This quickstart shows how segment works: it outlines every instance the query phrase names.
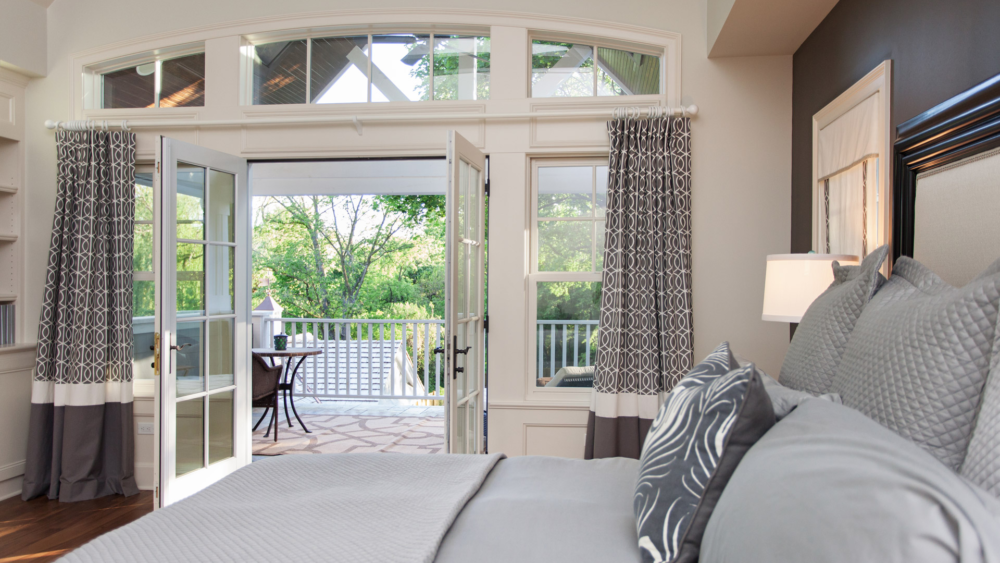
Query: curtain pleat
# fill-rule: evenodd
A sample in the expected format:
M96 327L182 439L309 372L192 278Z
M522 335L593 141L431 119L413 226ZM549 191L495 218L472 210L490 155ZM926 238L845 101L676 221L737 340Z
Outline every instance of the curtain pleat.
M22 496L26 500L42 494L65 501L85 500L115 493L135 495L132 393L132 330L131 325L134 215L135 141L134 133L93 131L77 132L57 132L58 188L38 340L38 355L34 372L28 452Z
M646 433L659 407L658 394L671 389L693 366L693 339L691 301L691 271L690 122L689 118L617 119L608 123L611 144L599 343L585 453L587 459L617 456L639 458Z

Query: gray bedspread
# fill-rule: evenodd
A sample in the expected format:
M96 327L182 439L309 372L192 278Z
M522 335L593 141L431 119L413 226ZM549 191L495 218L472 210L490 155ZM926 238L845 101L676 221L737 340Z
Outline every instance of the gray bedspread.
M186 561L241 562L293 561L299 563L326 561L373 562L431 562L447 530L502 455L397 455L375 454L291 455L255 462L191 497L102 536L62 558L62 562L172 563Z
M476 563L641 562L632 503L638 466L638 460L618 458L585 461L536 456L506 459L498 463L477 494L465 507L441 544L436 563Z

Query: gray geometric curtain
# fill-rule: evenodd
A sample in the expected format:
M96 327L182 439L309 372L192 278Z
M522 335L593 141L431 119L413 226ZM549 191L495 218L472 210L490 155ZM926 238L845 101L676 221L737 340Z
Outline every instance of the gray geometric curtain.
M691 150L689 118L654 118L650 119L620 119L607 122L611 141L599 344L585 450L586 459L621 456L638 459L646 434L659 408L658 392L669 391L693 366L693 344L691 297Z
M28 452L22 495L25 500L44 494L62 501L79 501L112 494L135 495L132 392L132 302L135 133L95 131L72 132L60 131L56 133L58 156L58 188L43 303L38 336L38 355L34 371Z

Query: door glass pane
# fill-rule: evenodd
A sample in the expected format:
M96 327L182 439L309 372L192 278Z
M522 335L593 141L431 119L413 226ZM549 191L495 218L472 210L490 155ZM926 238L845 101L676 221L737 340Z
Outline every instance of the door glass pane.
M468 248L470 260L470 267L467 278L469 302L469 307L468 311L470 317L479 314L480 304L480 292L478 287L480 270L480 247L470 245Z
M589 166L579 166L575 167L538 167L538 217L575 217L590 216L592 208L593 168Z
M156 101L155 86L155 61L141 65L130 67L102 75L102 85L103 93L102 108L108 109L143 108L154 107Z
M232 314L234 310L235 247L226 246L208 245L208 268L211 273L211 287L208 293L208 314Z
M659 93L660 73L660 62L658 57L620 50L598 47L598 96L646 95Z
M469 191L469 204L468 219L470 226L468 239L478 241L480 238L480 215L479 210L482 191L480 188L480 171L474 167L470 166Z
M205 188L205 168L182 163L178 163L177 168L177 239L204 240L204 210Z
M536 333L534 337L536 344L536 386L541 387L592 387L598 340L597 322L599 318L601 293L601 282L537 282Z
M467 429L468 419L468 403L456 407L456 428L455 453L468 453Z
M179 316L185 313L203 314L204 309L205 253L205 245L190 243L177 243L177 280L176 284L177 296L177 312Z
M430 36L421 34L393 34L389 35L375 35L372 39L372 102L420 101L430 99L429 79L430 75Z
M479 322L466 324L468 332L467 342L466 346L470 348L466 356L466 370L467 384L466 388L468 394L477 390L478 386L479 366L477 358L479 341L477 337L477 327Z
M368 35L355 37L337 37L316 39L312 39L311 70L311 101L318 104L337 103L363 103L368 101Z
M146 223L135 223L134 228L133 253L133 270L137 272L153 272L153 225Z
M233 456L234 436L234 391L226 391L210 395L208 401L209 411L209 464L229 458Z
M457 236L465 238L467 233L468 193L468 183L471 166L465 161L459 161L459 168L458 190L457 215Z
M205 387L204 375L202 370L204 354L204 322L183 322L177 324L176 345L180 348L175 352L176 370L176 396L180 397L204 391Z
M133 333L133 379L154 379L153 358L153 336L155 328L153 316L139 318L133 317L132 321Z
M538 221L538 270L550 272L592 272L593 234L591 221Z
M176 469L175 474L179 476L204 467L204 397L176 403Z
M307 49L305 39L296 41L286 41L257 45L253 47L253 76L252 88L254 105L285 104L302 104L307 102L306 95Z
M458 247L455 258L457 269L455 296L454 295L457 318L466 318L468 310L469 262L469 246L463 243L456 243Z
M152 173L136 173L135 186L136 203L135 214L135 219L143 221L153 221L153 182Z
M434 39L434 100L464 100L489 99L490 58L490 37L456 36L442 36L436 35Z
M596 221L596 256L595 271L600 272L603 270L605 247L605 221Z
M204 106L205 88L205 53L191 55L161 62L160 93L159 103L161 108L170 107L181 107Z
M531 95L536 98L547 97L567 97L594 96L593 57L593 47L586 45L577 45L569 43L534 40L532 44L532 84Z
M209 364L208 368L209 378L209 390L234 385L234 353L233 349L234 339L234 319L215 319L208 322L209 332Z
M607 202L607 195L609 175L609 171L608 166L596 166L596 215L599 217L604 217L606 212Z
M456 367L463 369L463 372L456 372L454 382L456 386L455 398L457 402L467 396L467 389L464 372L467 372L467 359L466 354L454 353ZM464 350L467 344L466 324L460 324L455 328L456 342L456 346L458 351Z
M208 225L209 233L208 240L224 242L235 242L235 175L215 170L209 170L209 196Z
M155 313L155 282L149 280L137 281L133 280L133 317L144 317L148 316L152 317Z

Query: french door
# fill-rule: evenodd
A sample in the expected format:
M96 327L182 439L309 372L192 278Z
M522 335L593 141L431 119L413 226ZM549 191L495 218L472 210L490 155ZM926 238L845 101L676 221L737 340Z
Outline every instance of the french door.
M154 175L154 197L160 208L154 214L154 260L157 265L155 359L158 377L155 435L157 506L166 506L196 492L250 462L249 397L249 253L250 235L246 160L161 136L156 155L158 174Z
M447 405L447 450L451 453L484 453L483 433L485 350L484 326L485 246L485 155L454 131L449 131L447 146L448 178L446 197L446 270L447 280L445 296L446 342Z

